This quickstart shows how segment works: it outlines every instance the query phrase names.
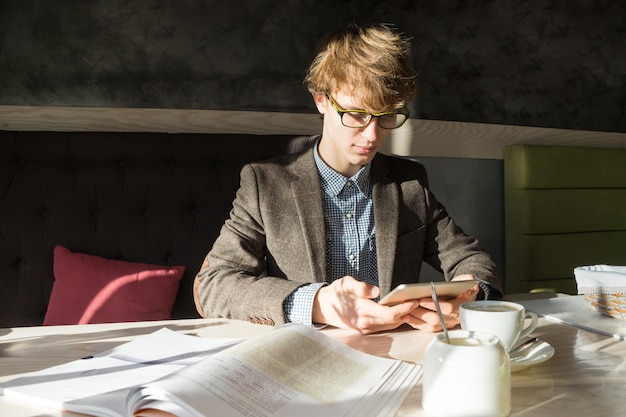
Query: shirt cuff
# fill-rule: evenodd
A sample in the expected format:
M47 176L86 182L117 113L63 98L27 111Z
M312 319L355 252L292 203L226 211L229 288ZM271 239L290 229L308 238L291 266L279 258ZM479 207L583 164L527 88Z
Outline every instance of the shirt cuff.
M320 328L325 326L313 323L312 322L312 311L314 298L318 290L322 287L326 285L326 283L313 283L297 288L285 301L283 307L287 321L290 322L302 324L311 327L315 327Z

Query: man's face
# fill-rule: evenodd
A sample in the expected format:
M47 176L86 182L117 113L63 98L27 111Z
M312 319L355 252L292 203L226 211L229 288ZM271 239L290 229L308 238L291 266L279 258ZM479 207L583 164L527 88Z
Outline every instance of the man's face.
M391 130L381 128L376 118L372 118L366 126L359 128L346 127L342 123L341 117L335 109L329 98L324 94L315 94L314 99L319 112L324 115L324 121L322 139L318 149L321 157L329 166L345 176L349 177L353 175L364 165L372 160L389 135ZM351 96L344 89L330 95L340 109L347 110L363 110L364 106Z

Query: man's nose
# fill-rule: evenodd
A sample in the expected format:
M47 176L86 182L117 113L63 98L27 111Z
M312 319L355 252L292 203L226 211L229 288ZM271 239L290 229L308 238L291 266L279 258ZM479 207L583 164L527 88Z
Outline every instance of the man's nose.
M372 117L368 124L362 128L362 135L367 138L372 142L381 137L382 129L379 125L376 117Z

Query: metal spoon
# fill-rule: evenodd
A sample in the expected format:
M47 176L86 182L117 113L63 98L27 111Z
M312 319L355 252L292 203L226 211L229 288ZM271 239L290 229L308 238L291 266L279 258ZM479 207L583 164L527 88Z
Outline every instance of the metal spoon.
M509 352L510 354L518 352L523 350L533 345L537 342L538 342L538 338L536 337L532 337L520 343L516 346L513 347Z
M432 280L431 283L431 292L432 298L435 304L436 310L440 320L443 330L444 336L448 344L450 344L450 340L448 332L439 303L434 282Z

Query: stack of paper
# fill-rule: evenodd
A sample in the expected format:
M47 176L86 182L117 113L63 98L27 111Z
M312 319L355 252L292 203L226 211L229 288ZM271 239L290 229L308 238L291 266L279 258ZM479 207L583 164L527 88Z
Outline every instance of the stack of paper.
M23 400L59 409L106 417L146 416L167 413L177 416L239 416L258 417L281 416L392 416L421 376L421 366L400 361L369 355L351 348L313 329L299 325L286 325L249 340L213 339L185 335L163 329L98 355L51 368L8 382L2 388L7 399Z

